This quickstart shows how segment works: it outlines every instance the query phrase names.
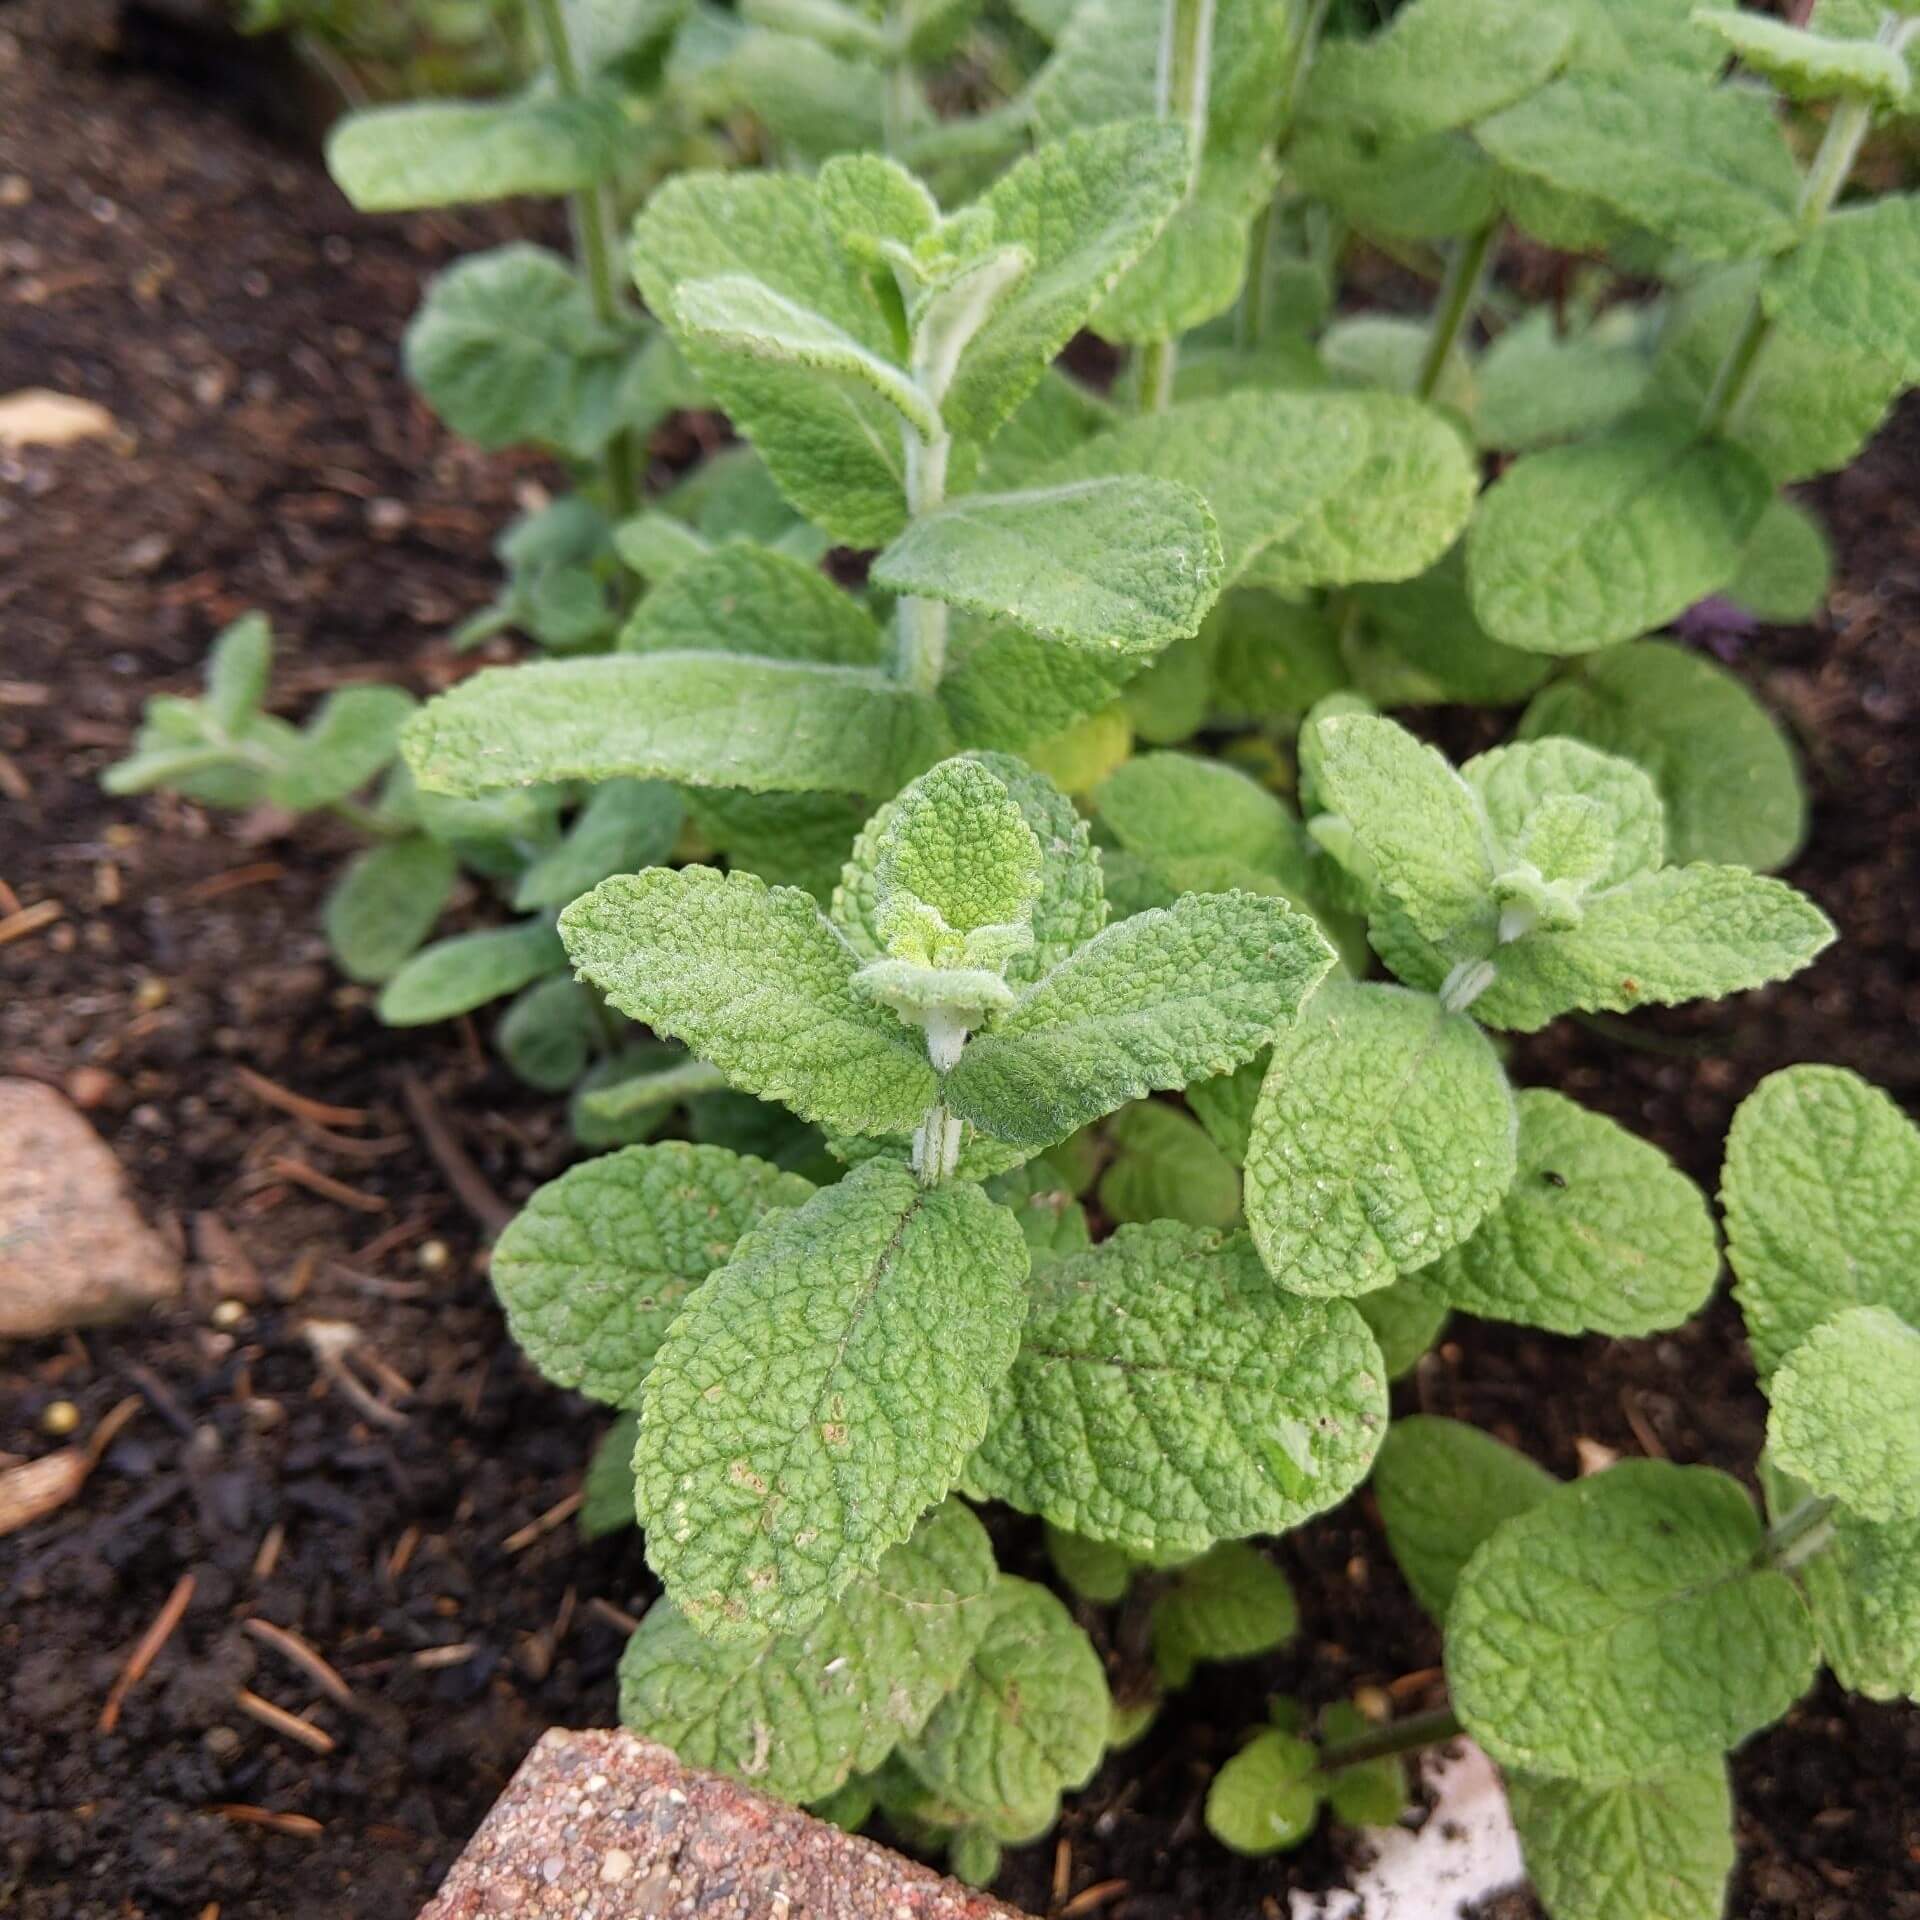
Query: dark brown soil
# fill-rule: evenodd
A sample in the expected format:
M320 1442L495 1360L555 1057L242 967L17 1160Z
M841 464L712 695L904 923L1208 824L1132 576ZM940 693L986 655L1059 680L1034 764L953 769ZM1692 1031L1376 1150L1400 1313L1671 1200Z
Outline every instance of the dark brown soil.
M19 1348L0 1371L0 1451L41 1453L47 1405L76 1401L86 1429L129 1396L140 1408L72 1506L0 1544L0 1909L33 1920L123 1915L399 1920L414 1913L541 1728L610 1721L621 1624L651 1593L636 1535L583 1548L566 1522L524 1545L508 1540L572 1493L603 1416L542 1386L508 1346L486 1285L481 1232L422 1138L402 1087L415 1074L495 1194L515 1202L565 1157L554 1106L514 1088L467 1026L394 1034L326 966L315 908L345 844L96 789L149 691L188 686L213 630L250 605L273 615L290 705L348 676L395 677L423 691L458 672L440 636L492 590L488 541L539 472L453 442L405 392L396 345L425 273L503 228L469 216L373 222L349 214L310 162L182 91L102 64L75 9L48 3L0 10L0 393L35 384L98 400L120 423L116 438L0 457L0 877L21 904L60 901L64 917L0 948L0 1071L40 1076L79 1098L129 1169L144 1207L191 1255L183 1306L146 1324ZM1911 742L1920 711L1920 411L1910 410L1851 475L1822 489L1846 573L1826 626L1756 636L1741 664L1802 735L1816 791L1814 844L1793 877L1824 903L1846 938L1810 977L1724 1008L1635 1020L1640 1048L1568 1023L1515 1051L1515 1070L1614 1113L1711 1181L1730 1110L1761 1073L1793 1059L1835 1059L1920 1097L1920 979L1911 906L1920 824ZM1199 1824L1205 1781L1272 1688L1319 1701L1371 1682L1417 1705L1438 1655L1361 1498L1284 1543L1305 1616L1296 1646L1260 1668L1213 1671L1074 1802L1054 1842L1014 1855L1000 1890L1037 1912L1105 1880L1127 1887L1096 1910L1117 1920L1255 1920L1339 1871L1333 1840L1257 1865L1225 1856ZM1827 1683L1737 1759L1743 1864L1732 1911L1748 1920L1877 1920L1920 1913L1920 1805L1920 1714L1847 1700ZM1647 1343L1570 1342L1463 1323L1406 1389L1408 1402L1476 1420L1571 1474L1580 1441L1747 1469L1761 1428L1736 1319L1723 1305L1683 1332ZM309 1330L336 1321L408 1388L390 1425L326 1384ZM116 1672L184 1574L196 1583L184 1618L110 1733L96 1725ZM298 1631L354 1689L347 1709L242 1624L255 1618ZM324 1756L260 1724L235 1701L241 1688L308 1718L335 1743ZM298 1118L241 1070L361 1117ZM312 1192L303 1169L346 1184L350 1202Z

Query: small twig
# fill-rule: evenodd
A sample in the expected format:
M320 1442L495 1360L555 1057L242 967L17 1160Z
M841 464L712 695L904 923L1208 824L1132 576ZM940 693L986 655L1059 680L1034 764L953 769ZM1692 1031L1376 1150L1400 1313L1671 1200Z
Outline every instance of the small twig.
M357 1329L344 1321L312 1320L303 1323L300 1330L323 1374L367 1419L390 1430L407 1424L407 1416L378 1398L357 1379L346 1364L345 1355L360 1339Z
M268 861L254 863L211 876L184 888L178 897L183 904L202 904L230 893L279 880L288 870L279 862Z
M366 1245L351 1252L349 1257L357 1266L371 1264L429 1231L433 1223L432 1214L417 1214L384 1230Z
M342 1128L364 1125L370 1117L366 1109L345 1107L322 1102L282 1086L243 1064L233 1066L234 1077L249 1091L265 1103L298 1119L309 1121L322 1126Z
M252 1575L256 1582L263 1582L270 1577L277 1565L285 1540L285 1523L275 1520L268 1529L255 1556L252 1568Z
M192 1572L180 1577L164 1604L135 1647L111 1688L96 1724L98 1732L111 1733L117 1725L123 1703L130 1692L143 1678L177 1627L195 1591L196 1581Z
M97 1466L114 1439L125 1426L140 1410L143 1402L137 1394L122 1399L103 1416L88 1439L85 1450L89 1473Z
M389 1585L395 1585L405 1572L422 1539L422 1532L418 1524L409 1524L398 1538L388 1556L384 1569L384 1576Z
M494 1192L445 1121L430 1091L416 1074L403 1073L401 1083L406 1104L428 1150L458 1198L491 1239L497 1237L514 1218L513 1210Z
M351 1710L359 1710L359 1700L345 1679L301 1636L259 1617L250 1617L243 1622L244 1629L263 1644L277 1651L339 1704Z
M517 1554L557 1528L579 1510L584 1500L584 1490L575 1490L535 1519L502 1540L502 1550L508 1554Z
M323 1729L245 1688L236 1688L233 1698L235 1707L258 1722L321 1755L331 1754L338 1743Z
M308 1816L242 1804L216 1804L210 1811L233 1822L262 1827L280 1833L304 1837L316 1837L326 1830L321 1822Z
M1059 1909L1058 1920L1081 1920L1081 1916L1092 1914L1130 1891L1130 1881L1119 1878L1098 1882L1084 1889Z
M45 900L20 909L0 920L0 947L32 934L62 917L65 912L64 904L56 900Z
M630 1635L638 1629L641 1620L602 1597L596 1596L586 1602L586 1610L600 1618L621 1633Z
M1619 1397L1622 1412L1644 1453L1653 1459L1666 1460L1671 1456L1639 1405L1638 1397L1630 1386L1622 1386Z
M317 1195L360 1212L379 1213L388 1211L391 1203L384 1197L355 1188L326 1174L291 1156L275 1155L267 1162L266 1171L276 1177L300 1186Z

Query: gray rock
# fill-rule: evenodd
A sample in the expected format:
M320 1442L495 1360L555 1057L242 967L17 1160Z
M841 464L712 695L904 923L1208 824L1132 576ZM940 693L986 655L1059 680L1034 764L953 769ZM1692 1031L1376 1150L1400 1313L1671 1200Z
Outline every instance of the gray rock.
M38 1337L124 1318L174 1296L180 1288L180 1263L134 1208L118 1163L85 1119L60 1093L36 1081L0 1077L0 1340Z

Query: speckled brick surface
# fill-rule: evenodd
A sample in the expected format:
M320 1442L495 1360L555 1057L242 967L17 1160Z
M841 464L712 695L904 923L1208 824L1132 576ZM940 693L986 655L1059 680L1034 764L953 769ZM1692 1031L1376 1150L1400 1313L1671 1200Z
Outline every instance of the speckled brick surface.
M575 1732L553 1730L533 1749L419 1920L550 1920L906 1920L1021 1920L1014 1910L861 1839L715 1775L683 1767L667 1749L619 1730Z

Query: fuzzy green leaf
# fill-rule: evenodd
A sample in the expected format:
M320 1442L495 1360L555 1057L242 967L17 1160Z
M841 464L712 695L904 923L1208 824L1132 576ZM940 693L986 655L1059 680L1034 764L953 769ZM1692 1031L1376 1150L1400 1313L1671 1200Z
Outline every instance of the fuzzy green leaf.
M1106 339L1125 344L1176 337L1230 310L1246 280L1252 218L1271 198L1276 178L1272 162L1264 156L1206 164L1190 197L1180 206L1154 243L1101 305L1093 318L1093 329Z
M1214 1837L1237 1853L1257 1857L1301 1846L1317 1824L1322 1789L1316 1748L1308 1741L1273 1728L1260 1731L1222 1766L1209 1788L1205 1806L1205 1823Z
M880 835L875 871L883 923L901 900L933 910L942 929L965 935L1000 926L1027 924L1042 883L1042 852L1036 836L1004 782L979 760L960 757L942 763L908 787L891 805L889 820Z
M281 765L269 775L265 791L271 804L295 812L311 811L347 797L379 775L392 761L401 729L417 705L403 689L384 686L348 687L329 694L307 726L288 746Z
M1784 731L1737 677L1705 657L1669 643L1649 640L1601 653L1539 693L1521 720L1520 737L1567 736L1636 762L1654 778L1665 806L1668 854L1676 864L1705 860L1766 871L1784 864L1798 851L1806 829L1806 803L1794 753Z
M1130 759L1099 786L1094 797L1101 822L1121 847L1153 866L1179 892L1236 884L1267 891L1271 881L1298 900L1311 890L1310 853L1299 824L1283 802L1246 775L1221 763L1184 753L1157 752Z
M1721 37L1747 69L1767 76L1785 96L1796 100L1859 99L1893 107L1905 102L1912 87L1906 60L1894 48L1870 41L1837 39L1739 8L1697 9L1694 17Z
M273 647L271 628L265 616L252 612L229 625L217 636L208 654L204 669L206 714L215 726L231 734L240 731L258 713L267 694L271 674Z
M889 639L858 601L809 563L776 549L733 542L687 562L648 595L619 637L620 650L643 654L679 651L725 653L847 667L880 667L889 663Z
M329 949L342 971L356 982L375 983L389 979L425 941L447 903L458 876L458 863L450 849L421 834L373 846L354 857L327 896L323 922Z
M962 1504L949 1499L805 1630L742 1643L705 1639L669 1599L656 1603L628 1643L619 1669L621 1723L670 1745L687 1764L717 1769L785 1799L815 1800L883 1762L901 1740L917 1736L942 1697L961 1681L992 1619L996 1571L986 1531Z
M840 1132L881 1135L912 1130L934 1097L935 1081L920 1040L891 1011L853 994L854 955L807 894L792 888L769 888L753 875L694 867L613 877L567 908L560 925L575 968L629 1017L684 1042L739 1086Z
M1824 609L1833 580L1834 557L1822 525L1813 514L1793 500L1781 496L1770 503L1744 548L1738 571L1725 590L1726 597L1760 619L1775 624L1798 624L1812 621Z
M494 1030L494 1045L510 1071L527 1085L548 1093L565 1093L580 1079L594 1058L604 1032L604 1022L593 994L565 973L554 973L532 983L517 995Z
M581 1538L590 1541L637 1526L632 1461L640 1421L636 1410L623 1411L597 1444L583 1479L578 1525Z
M1653 630L1728 582L1773 492L1765 472L1751 456L1727 441L1704 438L1689 420L1649 414L1630 417L1596 439L1525 456L1489 491L1467 535L1468 573L1475 611L1490 634L1514 647L1549 654L1582 654Z
M1018 1359L996 1390L989 1432L967 1471L970 1485L1078 1533L1145 1555L1199 1551L1221 1539L1283 1531L1342 1499L1364 1475L1385 1427L1386 1387L1377 1349L1358 1314L1342 1302L1306 1302L1275 1291L1248 1242L1161 1222L1122 1228L1096 1250L1045 1266L1033 1278L1031 1311Z
M1669 69L1644 65L1630 73L1575 72L1478 125L1477 137L1502 165L1566 191L1591 196L1705 261L1779 252L1797 239L1798 170L1768 99L1751 91L1709 84Z
M1660 1151L1613 1122L1551 1091L1531 1088L1518 1094L1518 1171L1505 1197L1468 1241L1447 1255L1429 1279L1453 1305L1475 1314L1563 1333L1599 1332L1617 1337L1639 1336L1682 1323L1703 1305L1714 1289L1720 1257L1705 1197Z
M1043 1587L1002 1575L989 1595L990 1621L957 1685L934 1710L921 1733L898 1749L908 1768L947 1809L1007 1840L1028 1839L1051 1823L1060 1791L1084 1785L1100 1762L1110 1718L1110 1700L1099 1657L1060 1601Z
M1049 1558L1059 1579L1079 1598L1104 1606L1116 1603L1125 1597L1137 1563L1123 1550L1047 1524L1044 1530Z
M1258 1550L1242 1541L1225 1541L1178 1570L1152 1607L1151 1629L1155 1666L1168 1687L1184 1687L1198 1661L1223 1662L1249 1659L1285 1644L1299 1628L1298 1609L1286 1577Z
M1347 639L1348 657L1355 662L1357 683L1382 705L1449 704L1509 705L1538 689L1553 670L1553 662L1539 654L1510 647L1489 635L1475 616L1466 583L1464 544L1456 544L1436 565L1417 578L1401 583L1358 587L1353 598L1364 617Z
M677 301L686 283L742 274L813 315L880 362L892 357L888 325L856 261L846 251L814 184L796 175L689 173L673 179L655 194L634 224L631 259L648 306L674 329L693 370L761 454L782 491L810 518L851 545L879 545L905 524L904 461L900 416L890 402L861 380L830 378L813 368L754 358L689 332Z
M1863 207L1846 209L1824 221L1806 241L1769 274L1762 291L1767 310L1782 325L1833 352L1873 355L1895 366L1905 382L1920 381L1920 195L1889 195Z
M1192 1118L1164 1102L1143 1101L1123 1109L1111 1119L1105 1132L1117 1151L1098 1184L1101 1206L1111 1220L1122 1223L1169 1219L1197 1227L1223 1230L1234 1224L1240 1213L1240 1179L1236 1168Z
M1128 1101L1239 1066L1296 1017L1302 1003L1332 965L1333 954L1311 920L1277 900L1237 893L1191 896L1111 926L1025 992L971 1042L945 1085L951 1109L994 1138L1032 1145L1049 1144Z
M1390 1285L1356 1297L1355 1304L1376 1338L1390 1382L1401 1379L1430 1351L1450 1317L1450 1303L1433 1283L1432 1272L1418 1272L1400 1278Z
M484 670L428 704L405 729L401 747L422 788L471 796L494 789L567 779L658 778L704 786L770 791L889 793L941 754L948 732L935 702L869 670L679 651L541 662Z
M911 1532L916 1517L947 1491L986 1429L991 1394L1018 1347L1028 1256L1017 1223L970 1185L923 1189L900 1164L874 1159L798 1208L765 1219L683 1311L657 1353L645 1387L637 1495L652 1564L696 1629L719 1640L805 1630L854 1579Z
M400 211L529 195L559 195L590 186L613 172L627 135L627 121L616 96L595 91L577 98L529 96L489 103L426 101L372 108L350 114L336 125L327 142L327 167L350 202L361 212Z
M938 692L957 742L971 748L1018 754L1034 751L1110 706L1121 686L1138 670L1136 659L1063 647L1006 624L961 615L953 621L947 667Z
M1246 1208L1255 1243L1274 1278L1292 1292L1324 1297L1358 1294L1390 1285L1399 1272L1422 1268L1468 1237L1506 1190L1515 1172L1513 1103L1497 1056L1475 1023L1426 996L1395 987L1330 982L1317 993L1297 1026L1278 1039L1255 1113L1246 1159Z
M379 1018L388 1026L415 1026L455 1017L519 990L534 980L565 967L566 951L549 921L540 920L443 939L415 953L389 978L378 1001Z
M1479 393L1473 424L1482 446L1521 452L1595 433L1634 407L1646 389L1650 375L1645 356L1630 346L1613 344L1591 333L1564 336L1556 332L1551 314L1540 310L1505 330L1482 357L1476 369Z
M1818 1657L1807 1609L1785 1574L1755 1566L1762 1525L1739 1483L1712 1470L1637 1459L1561 1488L1499 1528L1466 1565L1447 1616L1447 1670L1454 1704L1470 1732L1503 1766L1606 1785L1671 1772L1711 1759L1784 1713L1812 1681Z
M1873 1522L1920 1521L1920 1332L1883 1307L1855 1307L1818 1328L1787 1356L1770 1381L1769 1451L1780 1467L1816 1492L1832 1497L1863 1518Z
M1082 481L1007 495L972 495L917 519L873 564L872 579L883 588L955 604L977 614L1006 617L1028 631L1074 646L1148 657L1196 629L1221 587L1220 545L1211 512L1197 492L1175 482L1137 476Z
M1721 1195L1736 1290L1763 1380L1822 1323L1848 1306L1885 1306L1910 1324L1920 1323L1920 1132L1888 1095L1850 1072L1828 1066L1797 1066L1769 1075L1739 1107L1729 1132Z
M518 910L560 909L610 875L636 871L665 860L679 835L684 810L677 791L665 782L613 780L596 787L562 842L529 865L516 884L513 902Z
M495 1245L490 1273L515 1341L549 1380L615 1406L638 1407L641 1384L668 1329L695 1288L729 1259L742 1235L768 1212L802 1205L814 1191L810 1182L765 1163L717 1148L672 1142L631 1147L587 1161L538 1189Z
M1434 1620L1444 1624L1463 1568L1478 1548L1507 1520L1534 1507L1560 1483L1525 1455L1466 1423L1425 1414L1394 1421L1380 1449L1371 1478L1390 1548L1415 1597Z
M1724 1762L1713 1760L1659 1778L1601 1787L1574 1781L1539 1779L1518 1772L1508 1778L1508 1800L1528 1868L1543 1905L1560 1920L1722 1920L1734 1858L1733 1805Z
M965 348L942 405L946 421L955 429L983 442L1011 415L1101 300L1153 241L1185 195L1192 156L1185 128L1165 121L1127 120L1067 134L1008 170L977 203L989 216L995 246L1024 248L1034 263L1031 272L997 307Z

